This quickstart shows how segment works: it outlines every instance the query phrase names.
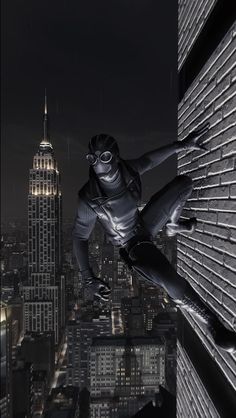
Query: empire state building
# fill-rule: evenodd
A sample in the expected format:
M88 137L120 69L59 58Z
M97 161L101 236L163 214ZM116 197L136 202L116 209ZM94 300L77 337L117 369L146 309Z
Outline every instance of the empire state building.
M57 344L59 340L60 327L63 326L63 294L62 277L60 276L61 258L62 236L61 228L62 226L62 212L61 195L60 176L52 145L49 139L48 128L47 99L45 94L45 102L43 128L43 138L33 159L33 168L30 169L29 178L28 213L28 285L23 287L24 307L24 331L43 332L54 331L55 343Z

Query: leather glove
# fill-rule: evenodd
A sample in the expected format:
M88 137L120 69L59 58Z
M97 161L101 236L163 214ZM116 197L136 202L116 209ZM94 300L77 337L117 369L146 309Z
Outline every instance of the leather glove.
M85 279L85 283L90 289L97 297L103 301L108 302L111 291L110 286L104 281L98 278L94 277L90 277Z
M183 140L179 143L181 150L186 150L190 149L195 150L207 150L207 149L203 144L202 146L200 138L204 135L204 134L208 132L210 125L209 123L205 123L199 128L189 133L189 135Z

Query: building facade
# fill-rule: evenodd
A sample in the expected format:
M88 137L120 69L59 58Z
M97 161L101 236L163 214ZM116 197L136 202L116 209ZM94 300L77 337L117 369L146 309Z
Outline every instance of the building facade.
M77 387L69 386L71 387L57 388L52 389L51 393L47 400L43 413L44 418L55 418L59 417L64 418L75 418L79 417L79 395Z
M0 409L0 414L2 418L7 418L12 416L12 404L11 400L12 396L12 324L10 308L3 302L1 302L1 319L0 323L1 327L0 331L1 353L1 386Z
M23 287L24 307L24 331L44 332L51 331L55 331L55 344L59 342L60 329L64 324L64 316L61 311L64 306L63 299L64 296L61 290L61 284L62 278L60 275L62 252L62 210L60 178L56 160L54 156L53 148L49 140L48 129L47 104L45 96L44 125L44 130L43 139L40 144L38 150L33 159L33 167L30 171L29 180L28 211L28 285Z
M67 366L66 381L67 385L72 385L81 389L85 388L90 389L89 368L89 363L90 359L89 355L92 338L100 336L109 336L111 333L111 324L110 317L105 315L100 315L96 318L87 319L87 320L78 319L68 321L66 330L67 336Z
M197 217L198 222L196 230L191 236L184 235L178 236L178 272L186 278L209 306L229 328L235 330L236 294L236 228L236 185L235 171L236 135L236 18L234 1L208 0L192 2L179 0L179 138L183 139L190 132L205 122L209 122L209 131L203 139L207 151L201 152L197 151L180 153L178 161L178 173L190 176L194 184L193 192L185 207L183 218ZM236 410L236 368L235 355L224 352L215 346L210 336L206 334L206 330L192 315L179 313L177 365L177 417L225 417L232 416L232 411Z
M122 336L105 337L94 338L90 351L90 387L91 401L90 408L91 418L118 418L124 416L133 416L144 404L153 399L159 389L159 385L165 386L165 347L163 342L157 337L134 337L130 338Z
M31 363L26 363L23 361L18 361L14 366L12 370L12 391L13 395L12 404L12 417L20 417L31 418L33 415L33 367Z

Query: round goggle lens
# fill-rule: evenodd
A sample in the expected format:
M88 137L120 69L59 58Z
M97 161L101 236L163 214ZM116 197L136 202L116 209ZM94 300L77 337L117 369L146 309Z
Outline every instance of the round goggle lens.
M110 151L107 151L103 152L100 156L100 161L103 163L109 163L112 159L112 153Z
M87 162L88 160L88 163L92 165L96 163L97 159L97 157L93 154L87 154L86 156Z

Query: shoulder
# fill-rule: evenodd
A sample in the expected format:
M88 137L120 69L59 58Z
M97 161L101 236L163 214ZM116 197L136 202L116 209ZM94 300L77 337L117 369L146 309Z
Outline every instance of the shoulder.
M128 168L129 172L134 175L138 175L139 173L139 159L131 159L129 160L123 160L124 165L125 163L126 168Z

